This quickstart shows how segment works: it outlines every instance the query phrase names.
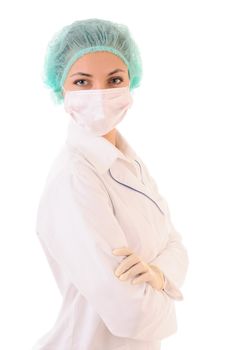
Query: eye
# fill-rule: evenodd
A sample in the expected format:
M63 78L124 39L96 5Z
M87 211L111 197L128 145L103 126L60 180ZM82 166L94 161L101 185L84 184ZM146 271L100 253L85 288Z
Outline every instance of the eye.
M82 86L87 84L77 84L75 83L84 82L82 81L86 82L87 82L87 81L83 79L78 79L80 80L75 80L73 83L76 85Z
M123 80L121 77L115 77L110 80L113 81L113 85L115 81L118 80L119 80L119 83L116 83L117 86L119 84L124 81Z

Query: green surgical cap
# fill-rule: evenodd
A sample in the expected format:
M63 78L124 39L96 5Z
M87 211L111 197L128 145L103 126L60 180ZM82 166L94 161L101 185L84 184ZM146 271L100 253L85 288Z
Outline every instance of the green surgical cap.
M138 48L129 31L128 27L122 24L116 23L106 20L93 18L93 19L78 20L64 27L56 33L48 44L45 58L43 76L43 81L46 86L52 90L52 97L55 103L60 104L63 100L62 87L69 70L74 62L86 53L100 51L108 51L113 53L122 59L128 68L128 73L130 80L130 91L139 86L142 76L142 63L140 53Z

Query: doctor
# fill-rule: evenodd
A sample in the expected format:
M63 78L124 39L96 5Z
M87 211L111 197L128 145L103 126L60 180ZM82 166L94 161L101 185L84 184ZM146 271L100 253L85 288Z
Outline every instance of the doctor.
M141 61L138 49L126 26L101 19L90 19L74 22L55 35L49 46L45 62L45 82L52 89L54 101L58 103L63 102L69 118L66 141L51 168L38 206L36 232L63 298L62 304L54 326L36 342L33 349L42 350L54 349L59 350L109 350L113 349L130 350L160 350L161 340L175 333L177 329L175 301L183 300L183 295L180 289L186 276L188 265L188 256L180 235L172 225L167 202L159 193L156 183L140 157L116 128L117 124L123 119L133 102L131 90L139 86L142 74Z

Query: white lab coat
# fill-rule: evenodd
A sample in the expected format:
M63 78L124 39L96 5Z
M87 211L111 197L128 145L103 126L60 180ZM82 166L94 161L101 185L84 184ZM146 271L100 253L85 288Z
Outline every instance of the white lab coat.
M176 333L177 327L175 301L184 299L180 288L184 281L188 266L188 256L180 235L172 225L166 200L159 194L156 183L141 159L118 130L117 147L103 137L90 135L76 124L75 120L70 117L66 141L53 163L47 178L38 208L36 227L36 232L41 243L63 299L61 307L54 326L36 342L32 350L159 350L162 339ZM112 249L126 246L130 248L146 262L157 265L165 275L166 284L164 291L155 290L147 283L131 285L132 278L122 282L115 276L114 271L124 257L112 255Z

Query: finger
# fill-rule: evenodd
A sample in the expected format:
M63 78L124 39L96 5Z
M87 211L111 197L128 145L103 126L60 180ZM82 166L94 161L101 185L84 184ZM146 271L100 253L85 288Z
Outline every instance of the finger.
M129 256L123 259L120 263L115 271L116 276L118 276L125 272L140 261L139 257L133 253Z
M147 267L140 261L140 262L133 266L127 271L124 273L120 275L119 279L121 280L125 280L129 278L133 278L139 275L140 274L144 273L148 271Z
M146 272L142 274L134 279L133 278L132 284L137 284L141 283L148 282L151 280L151 276L149 271L147 272Z
M118 256L123 255L129 256L129 255L133 254L133 251L127 247L123 247L121 248L117 248L113 250L112 251L113 254Z
M140 258L137 255L133 254L129 256L121 261L119 265L115 271L115 275L118 276L125 272L129 269L134 265L140 262Z

